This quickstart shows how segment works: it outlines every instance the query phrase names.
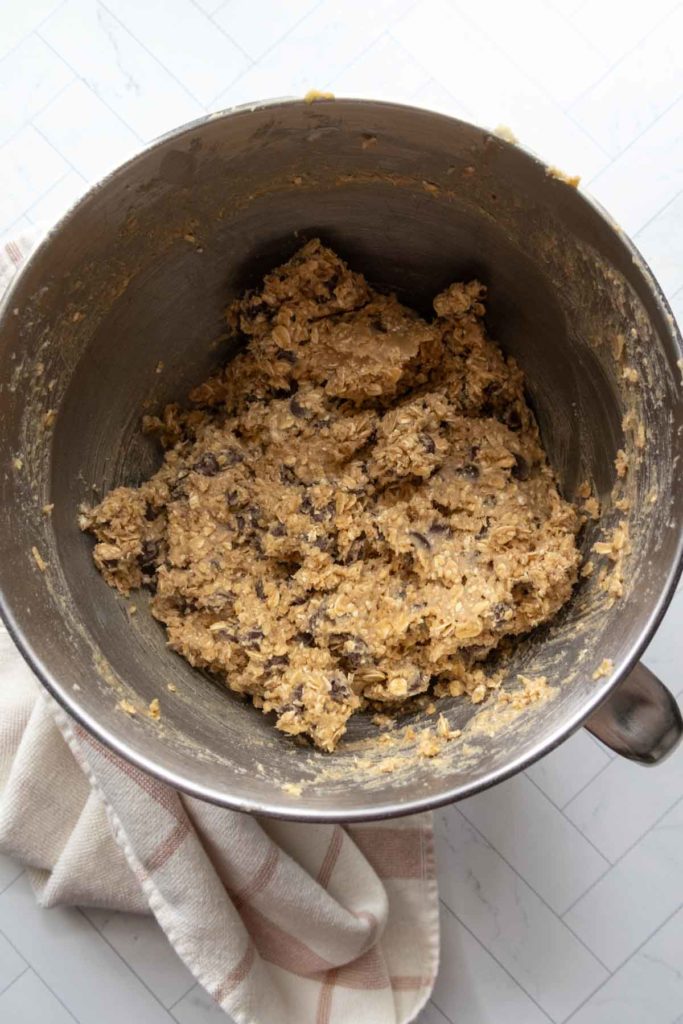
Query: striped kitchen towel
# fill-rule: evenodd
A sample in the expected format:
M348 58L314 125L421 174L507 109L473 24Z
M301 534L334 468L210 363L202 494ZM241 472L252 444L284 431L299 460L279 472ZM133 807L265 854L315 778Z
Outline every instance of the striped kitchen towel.
M24 863L42 906L68 903L153 913L191 972L238 1024L399 1024L413 1020L430 995L438 963L438 902L430 815L344 827L265 820L231 811L188 797L148 776L105 748L75 722L43 691L0 626L0 849ZM26 236L0 246L0 288L7 281L35 239Z

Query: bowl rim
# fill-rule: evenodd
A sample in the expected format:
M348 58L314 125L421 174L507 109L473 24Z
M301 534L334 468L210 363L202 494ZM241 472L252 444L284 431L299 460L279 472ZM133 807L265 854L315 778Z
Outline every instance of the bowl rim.
M666 578L641 629L610 676L597 686L589 700L528 751L478 780L445 788L438 795L416 796L402 802L394 797L368 809L356 808L325 811L305 806L305 800L281 793L279 801L236 797L220 787L195 781L182 771L166 768L144 753L142 741L138 747L103 725L81 706L76 695L60 682L34 650L11 606L0 577L0 617L27 664L60 707L55 709L63 720L69 715L90 734L115 753L158 780L190 796L230 809L285 820L315 823L348 823L387 819L427 811L470 797L515 775L555 749L580 728L628 675L653 637L673 597L683 570L683 519L681 515L676 550ZM319 103L396 109L461 125L494 138L500 145L518 150L545 171L549 166L524 144L457 117L413 105L365 98L337 96L311 99L282 97L240 104L198 117L158 136L86 189L41 237L13 277L0 301L0 328L15 304L13 299L25 274L82 204L115 177L171 139L179 138L210 122L242 116L267 108L309 106ZM594 197L583 189L576 194L622 240L661 314L673 349L683 359L683 339L661 285L630 237ZM678 476L683 485L683 466ZM61 727L71 727L64 720Z

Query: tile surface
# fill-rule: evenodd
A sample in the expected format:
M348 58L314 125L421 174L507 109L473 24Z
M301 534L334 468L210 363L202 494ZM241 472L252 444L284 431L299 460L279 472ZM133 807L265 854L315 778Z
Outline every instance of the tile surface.
M492 954L524 990L553 1020L564 1020L574 1010L607 978L608 972L595 956L534 891L531 887L469 823L457 807L435 813L437 832L437 854L440 864L440 889L443 900L458 918Z
M630 233L659 278L677 316L683 317L683 57L681 0L652 0L646 5L584 0L483 0L473 5L460 0L163 0L5 0L0 3L0 234L54 221L92 181L148 141L176 124L231 104L315 88L417 104L494 127L503 122L547 161L575 174ZM433 997L418 1018L422 1024L682 1024L683 1015L683 752L651 772L620 760L581 731L522 776L436 815L441 885L442 959ZM202 1024L227 1020L184 967L152 919L88 910L39 910L21 867L3 855L0 859L0 1021L10 1024L104 1024L126 1020L148 1024ZM679 695L683 601L682 586L643 660ZM16 658L0 630L0 674L11 671Z
M529 884L534 890L559 916L584 892L589 879L597 880L609 866L608 861L565 816L558 814L555 805L529 778L522 774L505 781L491 790L459 803L459 809L464 816Z
M0 1020L18 1024L72 1024L76 1019L33 970L27 969L0 997Z

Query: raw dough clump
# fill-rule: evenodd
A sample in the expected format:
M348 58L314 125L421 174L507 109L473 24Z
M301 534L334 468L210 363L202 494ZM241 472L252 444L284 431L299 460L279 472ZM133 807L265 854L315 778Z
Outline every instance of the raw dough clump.
M333 750L353 712L370 704L389 710L429 690L483 700L487 677L478 665L506 637L522 634L554 615L570 596L579 561L575 538L579 520L574 508L561 498L524 396L522 371L487 338L483 323L485 288L477 281L453 284L434 299L435 318L428 323L391 296L380 294L316 239L229 308L228 321L248 342L245 350L192 392L190 412L173 405L144 425L159 434L166 451L160 471L140 486L113 489L98 506L82 510L81 527L95 534L94 561L108 582L124 593L144 585L153 590L152 613L166 626L170 647L277 717L276 726L288 734L306 734L323 750Z

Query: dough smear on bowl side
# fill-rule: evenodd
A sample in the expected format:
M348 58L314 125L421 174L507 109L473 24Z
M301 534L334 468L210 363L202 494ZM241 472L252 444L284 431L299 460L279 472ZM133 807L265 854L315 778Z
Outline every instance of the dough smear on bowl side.
M561 497L524 394L522 372L487 338L483 322L485 288L477 281L453 284L434 299L435 318L428 322L390 296L379 293L316 239L228 309L229 323L249 344L218 373L192 391L189 411L173 404L143 425L158 434L166 452L160 469L139 487L118 487L94 507L81 509L80 526L95 535L94 560L107 582L125 594L144 585L152 590L151 612L166 628L170 646L195 666L206 669L265 712L275 712L279 730L308 736L321 750L334 750L352 713L369 706L391 712L426 691L483 701L490 683L480 665L505 637L520 636L553 616L570 597L580 562L575 537L581 521L576 509Z

